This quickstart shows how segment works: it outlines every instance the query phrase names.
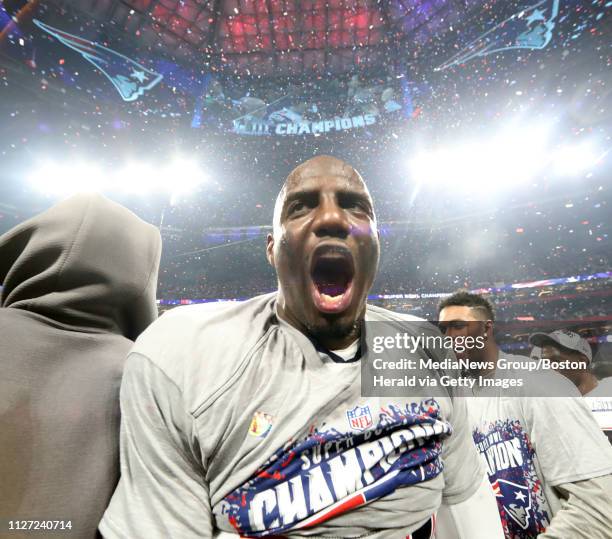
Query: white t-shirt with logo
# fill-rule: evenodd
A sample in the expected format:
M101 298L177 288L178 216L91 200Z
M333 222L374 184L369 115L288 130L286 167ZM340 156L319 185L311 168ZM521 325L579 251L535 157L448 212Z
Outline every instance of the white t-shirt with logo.
M483 461L495 493L505 534L507 539L530 539L545 531L554 515L561 507L561 498L555 488L560 485L598 477L612 473L612 449L600 432L589 408L576 389L574 397L476 397L469 399L468 411L473 430L474 441ZM523 360L527 358L503 353L504 358ZM572 394L573 385L568 382L568 395ZM562 375L550 373L554 379Z

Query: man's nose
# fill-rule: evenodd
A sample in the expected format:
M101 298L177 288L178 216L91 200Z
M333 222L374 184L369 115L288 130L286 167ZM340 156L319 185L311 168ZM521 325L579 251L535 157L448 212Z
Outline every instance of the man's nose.
M323 199L316 211L314 226L314 232L319 237L335 237L345 239L350 234L350 224L345 210L338 205L337 201L328 199Z

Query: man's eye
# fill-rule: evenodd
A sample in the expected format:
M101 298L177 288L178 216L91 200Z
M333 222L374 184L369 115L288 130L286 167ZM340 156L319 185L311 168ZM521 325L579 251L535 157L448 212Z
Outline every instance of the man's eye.
M445 334L451 329L456 330L460 330L468 326L467 322L463 321L452 321L450 322L440 322L438 325L441 332Z
M306 204L302 202L296 202L292 204L291 204L289 208L288 213L290 215L301 212L307 208Z
M462 329L468 326L467 322L463 321L455 321L451 323L451 327L452 327L455 329Z
M345 209L354 209L366 213L370 214L370 209L369 205L365 202L357 199L352 199L354 200L349 200L345 201L342 205Z

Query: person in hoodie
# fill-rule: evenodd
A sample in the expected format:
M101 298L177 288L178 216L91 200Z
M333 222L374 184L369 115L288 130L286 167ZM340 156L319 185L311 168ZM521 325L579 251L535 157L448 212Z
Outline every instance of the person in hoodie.
M92 538L97 536L97 527L119 478L119 390L125 358L135 339L157 316L155 297L161 246L160 232L123 207L99 195L76 195L17 226L0 237L0 476L0 536L31 536L32 530L23 530L24 526L36 529L46 537Z

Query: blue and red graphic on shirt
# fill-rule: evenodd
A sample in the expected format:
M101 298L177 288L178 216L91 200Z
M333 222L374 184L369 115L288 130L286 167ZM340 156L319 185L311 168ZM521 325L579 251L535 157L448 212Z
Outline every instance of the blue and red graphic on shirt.
M426 481L437 476L444 469L440 457L442 436L451 434L451 426L440 418L439 406L435 399L401 406L390 405L371 412L378 415L378 421L363 431L329 429L312 431L305 438L291 442L276 452L249 481L226 496L224 500L230 523L241 536L262 537L315 526L330 519L390 494L398 488ZM364 410L352 409L361 417Z
M541 482L537 475L534 463L535 452L519 421L506 420L488 424L485 430L474 429L473 435L477 448L485 463L489 478L495 494L506 539L532 539L544 532L550 521L551 513L543 493Z

